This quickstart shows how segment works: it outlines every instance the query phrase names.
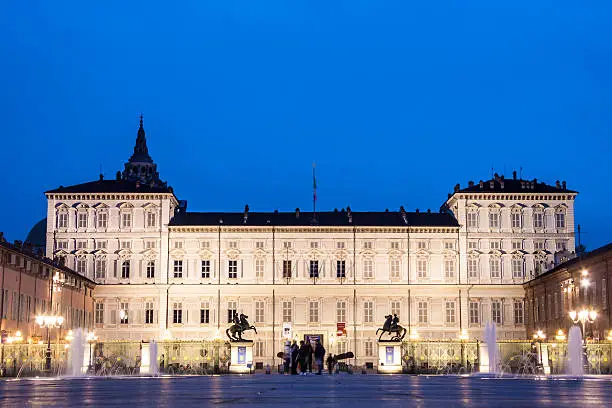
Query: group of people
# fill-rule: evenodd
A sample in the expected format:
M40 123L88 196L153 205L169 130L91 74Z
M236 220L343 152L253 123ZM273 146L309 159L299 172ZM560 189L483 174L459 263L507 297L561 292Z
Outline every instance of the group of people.
M295 339L292 343L288 341L286 343L283 357L284 359L284 372L294 375L298 375L298 367L300 375L312 374L313 359L317 369L316 375L321 375L324 365L324 358L326 351L318 339L313 347L310 342L300 341L299 347Z

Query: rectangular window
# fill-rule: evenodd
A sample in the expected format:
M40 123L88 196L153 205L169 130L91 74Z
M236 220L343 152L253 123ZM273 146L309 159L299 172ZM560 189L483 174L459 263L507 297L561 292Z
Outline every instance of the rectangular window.
M372 323L373 321L373 302L371 301L365 301L364 304L364 323Z
M316 242L312 241L311 243L310 241L310 248L313 249L317 249L318 247L318 242Z
M100 228L107 228L108 220L108 214L105 212L99 212L97 215L97 227Z
M95 306L95 324L104 324L104 304L102 303L96 303Z
M372 357L373 355L373 342L371 341L365 341L364 344L364 353L366 357Z
M292 247L292 243L288 241L284 241L286 242L283 242L283 248L286 249L290 249Z
M153 261L148 261L146 265L146 277L149 279L153 279L155 276L155 262Z
M337 242L337 249L344 249L345 247L345 243L343 242Z
M544 217L542 212L535 212L533 215L534 228L543 228L544 226Z
M470 324L475 325L481 324L480 323L480 306L479 302L470 302L469 305L469 314Z
M545 250L545 242L543 241L534 241L534 249L539 250Z
M400 301L391 301L391 315L397 315L399 318L401 309L401 305Z
M319 302L315 301L310 301L309 304L309 322L312 323L318 323L319 321Z
M556 213L555 216L556 224L556 228L565 228L566 223L565 222L565 214L563 213Z
M292 264L291 266L292 261L290 260L283 260L283 269L282 274L283 272L283 278L291 278L292 276Z
M424 301L419 301L417 310L418 312L418 320L419 324L427 324L428 322L428 303Z
M517 279L521 279L523 276L523 260L520 258L513 258L511 262L512 268L512 274L513 278Z
M145 324L153 324L154 322L154 311L153 302L146 302L145 305Z
M122 228L130 228L132 225L132 214L127 212L125 212L121 214L121 222Z
M68 248L68 241L56 241L56 249L63 249L67 250Z
M390 244L390 248L393 249L399 249L399 242L391 242Z
M490 260L490 274L491 278L499 278L501 277L500 266L500 259L497 257L492 257Z
M175 302L173 305L173 324L182 324L183 322L183 316L182 303Z
M229 260L228 263L228 278L233 279L237 279L238 275L238 271L237 260Z
M130 277L130 261L127 260L123 262L121 268L121 278L124 279L129 279Z
M209 249L210 247L210 242L208 241L201 241L200 244L201 249Z
M444 248L448 250L453 250L454 248L454 242L445 242L444 244Z
M176 278L182 278L183 276L183 261L181 260L174 260L173 265L173 277Z
M85 258L81 257L79 258L77 258L76 265L76 272L82 275L85 275L87 271L87 262Z
M149 227L155 227L156 225L156 214L153 212L147 212L146 215L146 226Z
M264 342L260 340L256 341L255 340L254 349L254 357L263 357L264 355Z
M372 249L372 243L371 241L367 241L363 243L363 248L366 249Z
M346 322L346 302L344 301L337 301L337 317L336 321L339 322Z
M427 276L427 259L423 258L419 258L418 260L417 258L417 277L420 278L426 278Z
M228 247L231 249L236 249L238 246L236 241L231 241L228 243Z
M78 228L87 228L87 224L88 214L85 212L79 212L78 215Z
M512 228L516 229L520 229L522 225L521 221L522 217L521 218L521 213L512 213L511 216L511 224Z
M478 241L468 241L468 249L475 250L479 249L478 248Z
M478 225L478 216L477 212L468 212L467 215L467 227L470 228L476 228Z
M455 264L454 259L445 259L444 265L445 269L445 278L450 279L454 278L455 274Z
M264 259L256 259L255 262L255 277L259 279L262 279L264 276Z
M95 244L96 249L107 249L107 241L105 240L99 240L97 241L96 242L96 246Z
M185 244L181 241L175 241L174 244L174 248L177 249L183 249L183 245Z
M563 240L558 240L556 243L556 250L558 251L562 251L567 250L567 241Z
M310 278L319 278L319 267L318 260L310 260L309 266L309 270Z
M494 249L499 250L501 249L501 242L499 241L490 241L490 249Z
M262 241L257 241L256 244L256 249L263 249L264 247L264 242Z
M233 301L229 301L228 304L227 322L230 323L234 322L233 321L234 316L237 312L237 302Z
M87 241L82 241L80 240L76 242L76 249L87 249Z
M399 259L391 259L390 262L390 277L393 279L399 279L400 277L400 263Z
M455 324L456 319L455 306L455 302L453 301L446 301L445 308L445 320L446 324Z
M57 224L58 228L67 228L68 226L68 215L66 212L62 212L57 214Z
M256 301L255 304L255 322L258 323L264 323L264 309L265 305L264 301Z
M106 270L106 262L105 258L96 258L95 263L95 278L97 279L101 279L105 278Z
M129 304L126 302L121 302L120 305L120 309L119 313L120 319L120 324L128 324L129 322Z
M372 278L373 276L373 263L372 259L365 259L363 262L363 277L366 278Z
M201 302L200 315L200 324L209 324L210 322L210 312L209 303L207 302Z
M282 306L282 314L283 322L292 322L292 305L291 301L283 301Z
M522 248L522 241L520 240L516 240L512 241L512 249L515 250L521 250Z
M337 260L336 266L336 270L337 278L345 278L346 276L345 260Z
M523 301L518 300L514 302L514 324L520 325L524 324L523 302Z
M471 278L478 278L479 274L478 267L478 258L476 257L469 257L468 260L468 277Z
M210 273L210 260L201 260L201 278L207 279L210 278L211 274Z
M497 212L491 212L489 215L489 224L490 228L499 228L499 213Z
M497 301L493 301L491 304L491 312L492 322L496 324L502 324L502 307L501 302Z
M132 245L131 246L131 241L121 241L120 245L121 249L131 249Z
M421 249L426 250L427 248L427 242L425 241L417 241L417 249Z
M607 281L606 279L602 279L601 298L602 296L601 302L602 300L602 309L607 309L608 304L607 293Z

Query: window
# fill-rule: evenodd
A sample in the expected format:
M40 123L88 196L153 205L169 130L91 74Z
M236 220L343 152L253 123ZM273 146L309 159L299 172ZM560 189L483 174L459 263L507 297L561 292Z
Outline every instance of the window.
M423 258L419 258L418 260L417 258L417 277L420 278L426 278L427 276L427 259Z
M565 213L559 212L555 213L556 228L565 228L566 223L565 222Z
M82 275L85 275L87 270L87 261L85 257L78 257L76 261L76 272Z
M336 267L336 272L337 278L345 278L346 276L345 260L337 260Z
M237 247L237 242L235 241L231 241L228 243L228 247L231 249L236 249Z
M501 302L497 301L493 301L491 304L491 312L492 322L496 324L502 324L502 309Z
M534 249L539 250L545 250L545 242L543 241L534 241Z
M425 241L417 241L417 249L426 250L427 248L427 242Z
M154 322L154 311L153 302L146 302L145 305L145 324L153 324Z
M455 264L454 259L445 259L444 265L445 271L445 278L450 279L454 278L455 274Z
M264 342L259 340L257 341L255 341L254 348L254 357L263 357L264 355Z
M513 212L511 215L511 227L515 229L520 229L522 226L522 217L520 212Z
M282 274L283 272L283 278L291 278L292 275L291 274L292 270L291 265L291 260L283 260L283 269Z
M556 250L558 251L562 251L567 250L567 241L565 240L558 240L556 243Z
M59 212L57 216L57 227L60 228L67 228L68 226L68 213L66 212Z
M479 302L471 301L469 304L469 318L470 324L475 325L481 324L480 323L480 307Z
M95 259L95 278L97 279L101 279L105 278L106 272L106 259L101 257Z
M286 249L290 249L292 247L292 243L288 241L284 241L286 242L283 242L283 248Z
M400 263L399 259L391 259L390 262L390 277L393 279L399 279L400 277Z
M201 278L207 279L210 278L210 260L201 260Z
M149 227L156 227L156 213L150 211L146 213L146 226Z
M512 241L512 249L515 250L521 250L522 248L522 241L520 240L516 240Z
M373 302L371 301L365 301L364 304L364 323L372 323L373 321Z
M499 241L490 241L490 249L500 250L501 248L501 242Z
M121 249L131 249L131 241L121 241L120 245Z
M80 240L76 242L76 249L87 249L87 241L82 241Z
M95 314L94 316L95 320L95 324L104 324L104 304L102 303L96 303L95 306Z
M182 324L183 322L183 316L182 303L178 302L173 303L173 324Z
M520 325L524 324L523 303L524 302L520 300L516 300L515 302L514 300L514 324Z
M201 249L209 249L210 247L210 242L208 241L201 241L200 244Z
M310 248L313 249L317 249L318 247L318 242L316 242L312 241L311 243L310 241Z
M344 301L337 301L337 317L336 321L339 322L346 322L346 302Z
M337 249L344 249L345 247L345 243L343 242L337 242Z
M372 249L372 243L371 241L367 241L363 243L363 248L366 249Z
M146 277L150 279L154 278L155 276L155 262L153 261L148 261L146 265Z
M97 217L97 227L100 228L107 228L108 220L108 214L105 212L98 212Z
M478 213L474 211L472 211L467 213L467 227L470 228L476 228L478 225Z
M499 228L499 215L501 215L497 212L490 212L489 217L489 227L492 228Z
M175 241L174 244L174 248L177 249L183 249L184 243L181 241Z
M468 268L468 277L471 278L478 278L479 274L478 262L478 258L476 257L469 257L467 266Z
M498 257L491 257L490 262L490 274L491 278L499 278L501 277L500 266L500 258Z
M264 242L262 241L257 241L255 244L255 248L258 249L263 249L264 247Z
M608 305L607 292L607 279L602 279L601 284L601 304L602 309L606 310Z
M428 322L428 303L425 301L419 301L417 310L418 312L418 320L419 324L427 324Z
M315 301L310 301L309 304L309 323L318 323L319 321L319 302Z
M523 276L523 260L520 258L513 258L511 262L512 270L512 274L513 278L518 279L522 278Z
M155 249L156 247L156 241L148 240L144 242L145 248L146 249Z
M455 302L453 301L446 301L445 308L445 322L448 324L454 324L456 319L455 308Z
M310 278L319 278L319 267L318 260L310 260L309 266L309 270Z
M67 250L68 248L68 241L56 241L56 245L57 249L62 249Z
M544 216L543 212L534 212L533 216L533 220L534 228L543 228L544 226Z
M364 344L364 353L366 357L372 357L373 355L373 342L371 341L365 341Z
M97 241L96 242L96 246L95 244L96 249L107 249L107 241L105 240L99 240Z
M291 322L292 320L292 305L291 301L283 301L282 304L282 314L283 322Z
M453 250L454 248L454 242L444 242L444 248L448 250Z
M255 304L255 322L258 323L264 323L264 308L265 306L264 301L256 301Z
M233 279L237 279L238 275L237 260L229 260L228 263L228 278Z
M129 279L130 277L130 261L127 261L127 260L122 263L121 272L121 277L124 279Z
M397 249L395 250L399 249L399 242L391 242L390 244L390 248L393 249Z
M373 276L373 260L371 259L365 259L363 262L363 277L366 278L372 278Z
M468 249L475 250L479 249L478 248L478 241L468 241Z
M398 317L400 316L401 306L400 302L398 301L391 301L391 315L397 315Z
M127 302L123 302L121 303L120 304L120 324L128 324L129 322L129 306Z
M200 313L200 324L209 324L210 322L210 312L209 303L207 302L201 302Z
M182 278L183 276L183 260L174 260L173 263L173 277L176 278Z
M77 223L78 228L87 228L87 224L88 214L85 212L79 212L78 215L78 225Z
M237 312L237 302L233 301L229 301L228 304L228 311L227 318L228 316L227 322L232 324L234 316Z
M129 212L122 212L121 217L121 224L122 228L130 228L132 225L132 214Z

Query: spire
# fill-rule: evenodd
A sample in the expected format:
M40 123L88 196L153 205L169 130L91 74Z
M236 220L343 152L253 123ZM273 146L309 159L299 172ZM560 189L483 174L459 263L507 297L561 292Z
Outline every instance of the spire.
M143 116L141 113L138 132L132 156L129 159L125 166L122 176L123 180L138 181L144 183L155 185L163 183L159 179L159 175L157 171L156 165L153 161L148 152L146 137L143 122Z
M134 151L133 155L129 159L130 162L139 162L152 163L153 161L149 155L146 140L145 132L143 124L143 116L141 113L140 118L140 124L137 135L136 143L134 147Z

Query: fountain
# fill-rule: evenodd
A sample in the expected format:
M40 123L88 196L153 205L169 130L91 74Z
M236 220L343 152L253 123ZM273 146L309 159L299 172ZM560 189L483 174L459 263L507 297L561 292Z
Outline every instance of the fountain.
M499 374L499 359L497 345L496 327L494 323L488 322L485 327L484 334L484 339L486 344L488 357L488 372L491 374Z
M581 330L579 326L572 326L569 331L567 347L568 360L567 373L573 376L581 376L584 374L583 357L583 344Z
M87 343L85 334L81 328L74 330L70 343L68 364L67 375L69 376L76 377L85 375L84 368L85 352ZM87 367L86 363L85 367Z
M150 373L153 376L159 376L159 365L157 359L158 361L158 346L156 341L152 340L150 343L149 355Z

